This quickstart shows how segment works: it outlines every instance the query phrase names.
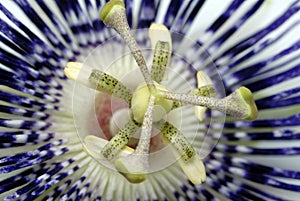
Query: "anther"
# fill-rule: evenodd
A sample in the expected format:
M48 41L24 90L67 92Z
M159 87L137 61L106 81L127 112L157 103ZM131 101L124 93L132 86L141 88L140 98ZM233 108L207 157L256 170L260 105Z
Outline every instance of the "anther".
M138 130L139 126L140 125L132 120L130 120L125 126L125 127L118 132L104 147L101 151L101 153L106 159L111 160L115 159L115 156L125 147L129 140L135 133Z
M213 85L212 81L208 75L203 71L198 71L196 77L197 75L197 89L194 89L192 93L197 96L215 97L216 95L215 89ZM207 108L202 106L194 106L195 116L195 117L201 121L203 120L205 112L206 112Z
M163 80L164 77L167 77L168 73L167 72L167 68L170 62L172 49L172 40L171 35L168 29L163 25L161 25L153 23L150 27L148 33L151 43L152 48L154 51L154 55L152 64L151 75L151 79L159 83Z
M206 179L206 175L205 168L203 163L196 152L193 147L179 130L171 124L167 122L166 122L162 129L161 128L163 142L167 145L170 145L173 151L175 158L178 158L178 161L180 166L185 174L192 183L197 184L201 184Z
M70 79L77 81L85 85L90 88L95 89L102 92L107 93L114 96L122 99L127 102L130 107L132 96L132 95L129 89L123 84L115 78L112 76L101 71L94 69L91 68L87 66L84 66L84 64L79 62L68 62L65 69L64 70L65 75Z
M170 51L169 48L170 48L169 43L161 41L158 41L155 47L153 60L151 72L151 79L159 83L162 81L168 65L170 59L169 52Z
M84 138L85 147L84 145L84 150L90 155L96 159L101 160L106 160L106 158L101 154L99 150L101 150L110 142L106 140L92 135L89 135ZM134 149L131 148L127 146L124 146L115 156L115 158L124 157L128 156L129 155L134 152Z

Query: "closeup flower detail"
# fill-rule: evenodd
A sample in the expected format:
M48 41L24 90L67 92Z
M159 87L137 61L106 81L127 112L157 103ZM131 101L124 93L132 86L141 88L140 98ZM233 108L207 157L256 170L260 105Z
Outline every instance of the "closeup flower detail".
M174 147L174 153L179 159L181 167L193 184L200 184L206 179L204 165L197 155L195 150L177 128L166 120L164 118L170 111L178 108L185 102L212 109L216 109L234 116L241 119L254 120L257 116L257 109L251 92L247 88L242 87L230 95L222 99L209 98L211 90L214 94L214 86L207 87L202 87L193 90L193 94L182 93L178 94L169 91L159 84L164 76L171 55L170 44L172 43L170 34L165 26L153 24L150 28L149 33L151 43L155 47L151 73L147 70L147 65L141 51L137 46L135 39L130 32L130 28L127 21L125 5L121 0L113 0L104 5L101 11L100 17L108 27L112 27L119 33L129 47L132 55L137 63L146 83L138 86L132 95L128 88L117 79L101 71L82 69L83 64L74 62L68 63L64 73L72 80L79 80L87 85L94 85L97 90L113 95L124 100L130 106L131 116L125 127L118 132L104 147L101 151L101 155L108 160L114 160L114 164L117 170L127 178L131 183L139 183L145 180L150 169L149 158L149 152L152 133L152 128L155 121L159 126L162 137L162 141ZM134 152L125 157L120 158L116 158L120 151L125 147L132 136L136 131L139 126L141 130L140 138ZM83 75L89 79L79 78L81 69L89 72L89 75ZM198 83L203 82L201 74L205 75L205 72L198 72L197 76ZM162 39L158 36L157 31L161 33Z
M160 1L109 0L56 1L4 0L0 2L0 39L0 200L297 200L300 196L300 145L300 36L300 0L278 1L274 0L196 1L182 0Z

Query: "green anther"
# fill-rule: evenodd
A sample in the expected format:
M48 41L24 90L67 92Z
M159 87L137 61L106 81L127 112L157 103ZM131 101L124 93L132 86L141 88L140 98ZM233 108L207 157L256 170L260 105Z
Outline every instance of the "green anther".
M182 104L178 101L173 101L173 104L171 110L173 110L182 106Z
M216 93L214 88L213 83L209 76L203 71L198 71L196 75L197 81L197 89L195 89L192 93L197 96L214 97L216 96ZM195 116L199 121L203 121L207 108L202 106L194 106L194 110Z
M100 13L100 19L105 23L106 20L109 15L113 13L113 9L117 7L125 8L124 2L120 0L113 0L109 1L109 2L105 4Z
M184 161L187 161L193 157L196 153L193 147L187 140L181 132L175 127L171 124L167 122L166 122L164 126L161 131L162 135L175 147L178 152L182 157Z
M205 85L207 86L203 86L199 88L193 90L192 93L197 96L201 96L212 97L216 96L216 93L213 85Z
M168 42L158 41L156 44L154 52L154 56L153 61L151 73L151 79L159 83L161 82L163 78L169 62L170 58L170 46Z
M110 75L105 73L98 70L93 70L89 78L89 82L96 85L96 89L102 92L104 92L113 95L126 101L129 105L130 107L132 96L132 95L128 88L120 82L115 78Z
M113 160L117 154L121 151L123 147L127 144L129 140L132 136L136 132L140 125L137 123L131 120L126 124L124 128L119 131L109 142L109 143L105 145L101 152L102 155L109 160Z

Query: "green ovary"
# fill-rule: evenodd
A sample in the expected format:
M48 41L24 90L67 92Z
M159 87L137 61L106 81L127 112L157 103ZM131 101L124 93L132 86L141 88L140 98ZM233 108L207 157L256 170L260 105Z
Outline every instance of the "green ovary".
M133 115L134 120L139 123L142 123L144 118L145 113L147 108L150 96L151 95L155 96L155 105L153 115L153 121L158 121L162 119L165 115L166 114L171 111L173 105L173 101L163 98L156 94L157 90L166 91L168 90L164 88L164 87L156 83L155 84L156 89L154 89L150 91L147 85L143 84L139 85L136 90L133 94L131 104L131 108Z

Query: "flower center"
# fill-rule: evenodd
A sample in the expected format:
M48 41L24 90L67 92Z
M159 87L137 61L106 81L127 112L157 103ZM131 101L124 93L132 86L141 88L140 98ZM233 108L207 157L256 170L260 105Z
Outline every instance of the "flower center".
M145 83L141 84L132 92L121 80L103 71L90 68L83 68L83 64L74 62L68 63L64 73L70 78L76 80L89 87L124 100L129 105L130 113L125 119L122 126L116 129L116 133L108 142L100 138L90 136L84 137L85 144L92 148L92 154L88 147L87 151L93 156L106 160L106 162L111 164L129 181L133 183L141 182L145 180L151 168L150 157L151 140L154 129L158 129L161 135L159 139L172 150L186 176L195 184L199 184L206 179L205 169L203 164L194 148L182 133L179 128L166 117L173 109L182 107L186 104L194 104L196 117L201 121L206 108L220 111L241 119L254 120L257 115L257 109L252 95L250 91L244 87L238 89L227 97L220 99L214 98L215 91L211 81L205 73L200 71L197 74L197 81L198 87L186 93L176 93L169 91L159 83L163 80L170 62L172 42L170 33L165 26L155 24L150 27L149 34L153 51L153 59L151 71L150 73L141 50L139 49L127 23L125 8L121 0L112 0L102 8L101 14L101 18L107 26L114 28L120 35L131 51L131 54L135 60L141 73ZM117 115L119 111L114 113L106 109L105 102L100 107L100 115L108 115L105 117L101 117L99 123L104 126L107 133L108 119L118 119ZM136 147L131 148L127 145L140 128L140 135ZM169 157L164 154L164 160Z
M96 96L95 103L95 111L98 122L104 137L101 135L96 135L105 139L110 140L120 131L125 128L126 124L130 121L133 111L138 112L136 111L139 106L130 109L125 101L114 97L105 93L100 93ZM162 141L160 134L162 133L157 129L153 129L151 137L150 146L150 153L158 151L164 147ZM128 141L127 146L132 148L136 148L138 141L140 137L140 129L138 129L132 136ZM155 117L158 121L168 113L160 105L156 105L155 110L154 108ZM133 102L131 105L135 105ZM134 99L134 95L132 102ZM143 116L138 114L139 116Z
M156 83L155 82L156 89L150 91L146 84L140 84L136 90L133 94L132 100L131 103L131 108L133 115L134 120L140 123L142 123L144 118L144 113L145 115L147 107L149 104L150 95L155 97L155 102L153 114L153 121L156 122L160 121L165 115L171 111L173 105L173 101L160 97L157 90L166 91L167 91L165 87Z
M100 92L96 97L95 100L95 111L97 119L104 136L109 140L116 134L117 130L118 129L122 128L124 123L121 121L122 119L126 120L126 116L125 118L121 117L126 114L124 110L129 107L128 106L125 101L122 100L114 97L108 94ZM122 114L122 116L119 115Z

